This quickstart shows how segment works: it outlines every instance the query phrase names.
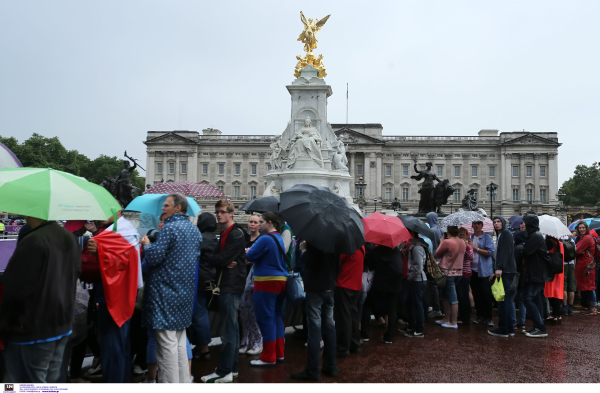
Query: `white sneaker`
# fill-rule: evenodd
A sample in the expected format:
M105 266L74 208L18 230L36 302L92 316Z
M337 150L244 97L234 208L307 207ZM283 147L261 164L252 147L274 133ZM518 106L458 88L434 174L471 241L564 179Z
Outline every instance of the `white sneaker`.
M271 363L262 361L261 359L254 359L256 360L251 360L250 363L251 366L260 367L276 366L276 362Z
M230 373L224 376L221 376L216 373L212 373L212 374L201 377L201 381L205 383L231 383L233 380L233 375L234 374Z
M262 353L263 349L263 347L261 346L259 347L253 348L249 350L246 351L246 354L249 355L257 355Z
M322 349L324 346L324 342L322 339L320 342L320 348ZM305 345L306 348L308 346L308 342L306 342Z
M194 383L194 376L190 376L188 382L189 383Z
M458 329L458 324L452 325L448 322L446 323L441 324L441 325L443 328Z
M242 346L241 348L240 346L239 353L240 354L244 354L248 351L248 347L246 346Z

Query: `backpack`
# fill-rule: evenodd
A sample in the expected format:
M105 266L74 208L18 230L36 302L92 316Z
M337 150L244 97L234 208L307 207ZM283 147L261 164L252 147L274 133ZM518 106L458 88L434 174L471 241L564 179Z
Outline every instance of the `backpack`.
M563 254L556 252L552 253L548 253L550 254L550 272L554 274L562 274L563 272Z
M574 242L568 239L561 240L561 241L563 245L564 253L564 260L568 262L576 259L576 250Z

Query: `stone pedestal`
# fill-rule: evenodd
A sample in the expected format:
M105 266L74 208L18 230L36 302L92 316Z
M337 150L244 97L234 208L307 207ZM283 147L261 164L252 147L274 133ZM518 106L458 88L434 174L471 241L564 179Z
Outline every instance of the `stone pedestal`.
M317 77L317 71L310 65L301 70L301 76L295 80L287 87L292 99L290 121L279 142L278 141L282 159L280 165L272 165L272 170L267 173L265 177L268 186L264 196L271 195L276 195L298 184L308 184L316 186L326 187L346 198L349 203L354 206L351 191L352 177L347 169L336 169L332 164L332 158L338 150L335 146L339 143L330 125L327 121L327 99L332 93L331 87L327 85L324 80ZM287 158L290 153L295 140L295 134L305 126L308 118L310 122L310 127L315 128L320 137L320 151L322 158L322 164L305 154L298 156L295 161Z

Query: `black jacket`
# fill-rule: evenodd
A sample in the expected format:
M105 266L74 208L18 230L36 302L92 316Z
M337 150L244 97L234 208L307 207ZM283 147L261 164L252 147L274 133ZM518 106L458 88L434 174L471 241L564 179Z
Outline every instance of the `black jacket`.
M372 290L385 293L396 293L400 292L402 284L403 263L399 247L392 248L381 246L374 247L370 244L366 247L365 262L371 270L375 271L373 279Z
M216 217L211 213L206 212L201 214L198 218L197 226L202 236L202 240L201 253L199 263L198 284L200 289L204 289L206 281L213 280L215 279L216 272L216 268L208 264L208 262L213 255L218 244L218 240L215 234L215 232L217 225Z
M313 246L307 243L307 250L302 254L302 258L305 268L302 276L304 281L304 288L306 292L323 292L335 289L335 284L341 268L341 258L339 254L335 254L325 253Z
M68 231L53 221L48 221L29 231L18 241L16 249L8 264L4 274L4 293L0 309L0 337L13 342L26 342L40 340L58 336L71 330L77 280L81 269L80 253L75 237Z
M541 283L553 281L554 276L550 271L551 260L543 237L539 230L539 220L537 216L533 215L525 215L523 219L526 225L527 239L523 246L522 255L525 260L525 275L527 282Z
M220 245L220 241L218 241L214 249L214 255L208 259L208 263L217 268L215 280L219 281L219 276L222 271L222 276L220 286L221 293L243 294L245 288L246 274L246 269L245 258L246 260L245 245L249 235L237 223L233 223L233 227L227 236L224 249L221 252ZM233 261L237 262L237 265L231 269L226 267Z
M501 216L495 216L492 220L500 219L503 225L502 229L499 235L499 239L496 248L496 254L494 271L500 270L504 273L517 273L517 267L515 262L514 249L514 240L511 232L507 228L505 219Z

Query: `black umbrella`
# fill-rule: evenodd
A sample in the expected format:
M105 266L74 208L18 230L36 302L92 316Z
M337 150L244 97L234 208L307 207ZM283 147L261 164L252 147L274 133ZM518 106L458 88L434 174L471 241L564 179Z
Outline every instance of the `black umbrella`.
M346 199L324 187L318 187L302 184L293 187L281 194L280 214L287 222L296 236L303 239L323 252L330 253L352 254L365 243L363 224L360 214L347 203Z
M241 210L251 212L258 212L262 213L267 212L273 212L277 213L279 210L279 204L280 202L278 198L274 196L268 196L260 198L254 199L247 202L242 206L238 209Z
M430 228L424 222L417 218L412 216L402 216L398 216L403 223L406 228L415 232L423 236L425 236L432 240L434 239L434 235Z

